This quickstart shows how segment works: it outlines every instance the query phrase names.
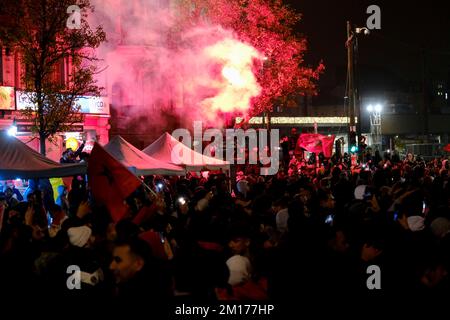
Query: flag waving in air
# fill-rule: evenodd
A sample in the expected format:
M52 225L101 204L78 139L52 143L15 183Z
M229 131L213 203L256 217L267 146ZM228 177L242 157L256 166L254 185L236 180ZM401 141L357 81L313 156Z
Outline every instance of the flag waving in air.
M124 200L141 185L141 181L135 176L124 166L107 152L97 143L95 143L89 160L88 169L88 179L94 199L97 203L105 205L108 209L115 223L119 220L126 214L128 207L124 204Z
M330 136L325 136L320 134L306 133L302 133L299 137L297 143L297 148L303 148L309 152L313 152L317 154L323 152L324 156L328 158L332 156L332 153L335 136L334 135Z

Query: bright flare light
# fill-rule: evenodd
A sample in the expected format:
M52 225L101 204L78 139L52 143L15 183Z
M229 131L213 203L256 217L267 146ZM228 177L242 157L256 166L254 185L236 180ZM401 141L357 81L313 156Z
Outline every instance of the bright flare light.
M225 66L222 71L222 75L233 85L235 86L242 87L245 85L244 79L241 76L240 71L235 68Z
M378 103L375 107L375 111L379 113L380 112L382 111L382 106L379 104Z
M373 107L370 103L367 107L367 111L369 112L373 112Z
M263 56L253 47L232 38L226 38L204 49L204 54L213 61L216 61L222 65L221 74L222 76L214 82L212 86L218 89L218 93L213 97L205 99L201 105L214 112L217 111L228 112L239 111L246 112L250 107L250 102L252 98L258 96L261 92L261 88L253 72L252 67L254 59L263 59Z
M7 134L10 136L16 136L17 132L17 126L13 126L15 125L11 126L7 131Z

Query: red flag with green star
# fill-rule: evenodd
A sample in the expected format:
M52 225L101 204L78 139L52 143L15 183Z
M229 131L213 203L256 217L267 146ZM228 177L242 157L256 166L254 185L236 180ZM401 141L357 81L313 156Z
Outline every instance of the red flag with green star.
M88 169L88 182L94 199L97 203L105 205L108 209L114 221L117 222L126 214L128 207L124 204L124 200L141 185L141 181L124 166L107 152L96 142L89 158Z

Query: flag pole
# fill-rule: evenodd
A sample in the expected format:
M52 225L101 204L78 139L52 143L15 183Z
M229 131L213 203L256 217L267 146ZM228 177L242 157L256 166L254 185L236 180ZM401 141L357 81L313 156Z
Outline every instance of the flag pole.
M154 197L157 197L157 195L147 184L142 181L142 185L146 188L152 193Z

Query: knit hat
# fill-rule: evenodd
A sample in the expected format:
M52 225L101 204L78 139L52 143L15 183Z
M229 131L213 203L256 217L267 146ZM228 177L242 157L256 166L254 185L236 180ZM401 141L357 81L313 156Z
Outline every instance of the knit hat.
M230 273L228 283L233 286L247 281L250 277L251 267L250 260L246 257L239 255L234 255L233 257L229 258L226 262L228 268Z
M354 191L354 195L355 199L359 200L363 200L366 192L367 185L360 185L356 187Z
M407 218L407 221L409 229L414 232L423 230L425 226L424 225L424 218L420 216L411 216Z
M446 234L450 233L450 220L446 218L442 217L438 217L431 222L430 228L433 234L438 238L443 238Z
M68 234L70 243L75 246L80 247L84 247L87 243L92 233L92 231L89 227L85 226L81 226L79 227L75 227L69 228L67 232Z

